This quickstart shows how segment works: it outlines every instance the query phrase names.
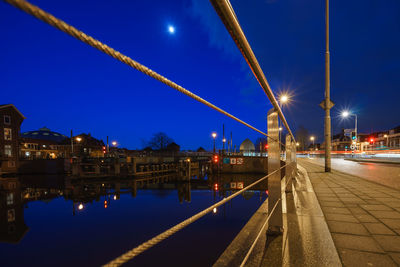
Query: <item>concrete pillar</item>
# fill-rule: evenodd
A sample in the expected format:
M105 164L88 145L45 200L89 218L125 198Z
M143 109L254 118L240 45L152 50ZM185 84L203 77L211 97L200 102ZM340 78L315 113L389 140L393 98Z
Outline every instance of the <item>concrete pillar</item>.
M278 114L274 108L269 111L267 116L268 144L268 174L274 173L268 177L268 188L269 192L268 201L268 209L270 214L275 206L276 207L270 218L268 225L267 235L279 235L283 233L282 209L282 205L280 200L281 196L281 182L280 159L280 152L279 133L278 118Z

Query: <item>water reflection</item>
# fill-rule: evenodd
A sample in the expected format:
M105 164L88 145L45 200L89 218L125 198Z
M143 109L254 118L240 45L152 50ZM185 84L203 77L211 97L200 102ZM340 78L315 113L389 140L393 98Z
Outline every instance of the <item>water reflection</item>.
M89 206L95 203L101 203L105 210L113 206L114 201L120 200L122 194L136 198L138 190L147 191L159 198L164 198L175 192L177 193L177 200L181 203L190 203L192 199L192 192L201 190L212 191L213 201L215 203L255 181L261 175L218 175L208 176L198 173L189 178L168 175L153 177L148 177L129 179L112 178L108 179L99 179L93 178L89 180L75 179L70 177L48 176L44 177L32 176L25 176L9 178L0 178L0 242L11 243L19 243L29 229L24 220L24 210L30 202L39 201L49 202L56 198L62 198L71 202L71 215L76 216L81 212L86 211ZM267 189L267 182L263 182L241 195L246 200L258 194L261 201ZM214 209L212 213L223 212L225 217L226 205Z

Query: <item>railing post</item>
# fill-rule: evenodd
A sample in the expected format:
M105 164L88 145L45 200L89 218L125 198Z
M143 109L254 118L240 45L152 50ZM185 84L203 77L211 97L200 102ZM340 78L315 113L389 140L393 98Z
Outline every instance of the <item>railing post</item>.
M285 185L286 183L285 192L287 193L291 192L292 187L293 167L292 163L293 163L292 151L293 147L292 144L293 144L291 135L287 134L286 137L286 142L285 146L286 154L286 158L285 177Z
M278 235L282 234L283 230L282 211L282 205L280 200L281 196L281 182L280 159L280 148L279 137L278 114L274 108L269 110L267 118L267 127L269 139L268 140L268 174L274 173L268 177L268 188L269 192L268 201L268 209L270 214L275 206L276 207L270 218L268 228L267 235Z

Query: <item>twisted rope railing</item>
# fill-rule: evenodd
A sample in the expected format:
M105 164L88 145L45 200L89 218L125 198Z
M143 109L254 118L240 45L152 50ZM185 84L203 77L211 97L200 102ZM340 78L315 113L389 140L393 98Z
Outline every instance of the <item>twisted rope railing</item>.
M104 265L105 266L110 267L119 266L127 262L150 248L154 246L185 227L196 221L210 212L215 208L220 206L229 201L235 197L246 191L255 185L266 179L270 176L281 170L283 168L287 166L285 165L263 177L246 187L227 197L206 209L196 214L182 222L174 226L160 234L136 247L132 249L115 259Z
M18 8L25 12L50 25L83 42L116 59L149 76L184 94L201 103L223 114L272 140L276 141L280 143L281 142L270 137L265 133L222 109L209 102L197 95L179 85L136 61L92 37L79 30L38 7L24 0L3 0L13 6Z

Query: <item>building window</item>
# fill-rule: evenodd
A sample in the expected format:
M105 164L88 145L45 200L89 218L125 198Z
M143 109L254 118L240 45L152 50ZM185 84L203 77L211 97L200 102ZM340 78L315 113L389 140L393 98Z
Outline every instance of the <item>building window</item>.
M12 129L10 128L4 128L4 140L12 140Z
M13 205L14 203L14 194L12 193L8 193L6 199L7 205Z
M12 149L11 145L5 145L4 148L5 156L7 157L11 157L12 155Z
M15 210L13 209L11 209L7 211L7 220L8 222L12 222L15 221Z
M11 117L8 115L4 115L4 124L9 125L11 124Z

